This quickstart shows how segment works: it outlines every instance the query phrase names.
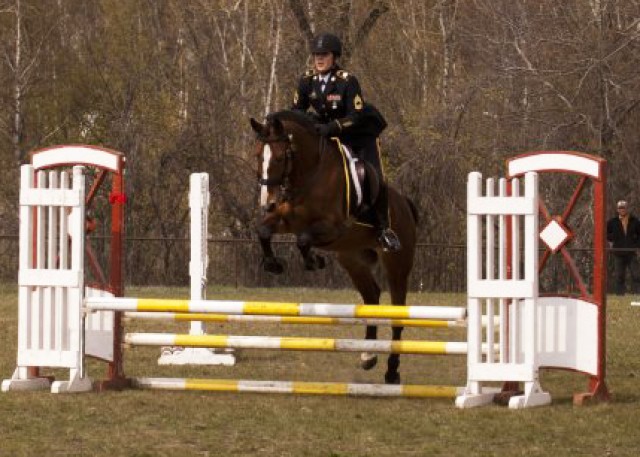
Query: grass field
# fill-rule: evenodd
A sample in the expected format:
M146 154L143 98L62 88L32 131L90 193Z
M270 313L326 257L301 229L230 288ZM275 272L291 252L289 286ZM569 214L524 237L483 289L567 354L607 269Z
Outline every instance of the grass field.
M586 388L586 377L573 373L547 371L542 374L542 385L553 394L553 406L515 412L498 406L463 411L455 409L450 399L417 399L359 398L187 392L129 391L56 396L45 392L0 394L0 457L39 456L309 456L325 457L378 456L634 456L640 455L640 355L640 308L629 307L630 297L609 297L608 324L608 384L615 398L611 403L581 407L572 406L571 395ZM385 363L366 373L358 368L359 354L285 352L246 350L239 352L236 367L179 368L157 366L158 348L138 348L127 351L125 370L131 376L204 377L239 379L382 383ZM464 356L403 356L401 365L402 383L464 385L465 375ZM277 335L361 338L365 330L359 327L291 326L252 323L248 324L213 324L209 332L239 335ZM246 290L209 288L208 298L255 299L287 301L358 302L356 294L349 291L324 291L308 289ZM17 310L17 287L0 284L0 344L0 378L9 378L15 366ZM404 339L465 340L465 330L405 329ZM408 301L413 304L464 304L464 295L413 294ZM187 289L144 288L128 290L128 296L161 297L188 297ZM136 322L127 324L131 330L184 331L188 324ZM91 361L89 371L94 380L104 377L104 365ZM389 329L380 329L380 338L389 338Z

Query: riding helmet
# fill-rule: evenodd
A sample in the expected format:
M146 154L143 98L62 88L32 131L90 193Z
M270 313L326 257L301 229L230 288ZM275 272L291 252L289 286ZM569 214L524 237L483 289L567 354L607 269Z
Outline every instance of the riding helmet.
M333 53L335 57L340 57L342 52L342 44L340 39L335 35L327 33L322 33L313 38L311 45L311 54L320 53L324 53L329 52Z

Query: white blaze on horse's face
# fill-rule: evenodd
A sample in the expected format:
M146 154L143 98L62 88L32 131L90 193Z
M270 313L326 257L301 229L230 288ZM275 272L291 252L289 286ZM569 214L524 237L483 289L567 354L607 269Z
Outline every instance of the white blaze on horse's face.
M265 144L263 150L262 173L263 182L267 181L269 176L268 175L269 165L271 160L272 152L269 144ZM263 208L267 206L268 200L268 187L265 183L261 185L260 200L260 204Z

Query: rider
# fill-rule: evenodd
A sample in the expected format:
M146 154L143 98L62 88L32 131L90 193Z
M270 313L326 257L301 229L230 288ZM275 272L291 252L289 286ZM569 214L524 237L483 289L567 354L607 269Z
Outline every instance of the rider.
M381 188L375 204L376 221L375 226L378 233L378 239L384 250L395 252L402 248L396 233L389 227L388 192L382 171L378 146L378 137L386 125L385 120L373 105L364 103L360 86L356 77L338 66L337 61L342 52L342 44L339 38L332 34L325 33L314 37L311 46L314 68L306 72L301 78L294 96L292 109L306 112L310 106L314 109L317 121L316 128L317 133L325 137L337 137L359 157L373 166L381 177Z

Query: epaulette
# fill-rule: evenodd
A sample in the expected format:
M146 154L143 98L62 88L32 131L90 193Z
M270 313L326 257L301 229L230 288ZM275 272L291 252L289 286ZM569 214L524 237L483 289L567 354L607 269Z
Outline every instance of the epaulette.
M306 78L311 77L315 75L315 70L311 69L308 69L302 76Z
M348 72L344 70L339 70L336 72L336 76L342 79L347 80L349 77L350 76Z

